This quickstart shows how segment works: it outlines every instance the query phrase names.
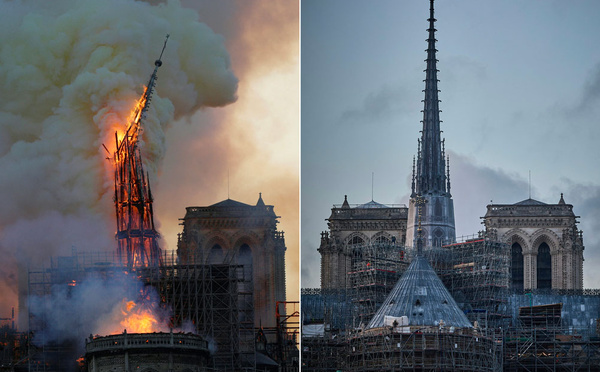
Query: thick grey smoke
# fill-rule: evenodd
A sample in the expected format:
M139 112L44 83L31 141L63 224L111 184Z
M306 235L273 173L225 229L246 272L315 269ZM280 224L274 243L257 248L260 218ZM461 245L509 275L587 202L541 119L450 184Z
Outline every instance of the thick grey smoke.
M59 343L74 340L80 343L90 334L105 336L105 335L122 333L128 324L121 324L126 318L127 301L133 301L139 306L148 306L147 310L157 318L156 331L170 331L167 323L169 314L158 307L158 296L151 287L144 289L151 300L141 303L140 294L144 286L134 278L122 274L109 278L88 278L79 283L69 286L64 284L55 286L52 290L52 296L30 296L30 310L34 318L45 319L46 326L42 333L34 335L33 342L38 345L53 342ZM136 331L129 327L128 332L132 333Z
M154 180L165 152L165 131L173 120L190 115L202 107L226 105L236 100L237 79L231 70L229 57L222 38L197 20L197 13L186 10L174 1L156 6L127 0L93 1L60 0L49 3L0 1L0 159L0 253L3 258L0 264L0 315L16 304L16 267L38 266L49 256L77 250L114 250L114 216L112 200L112 170L102 145L114 149L114 132L118 127L124 128L129 114L150 76L166 35L171 34L164 56L157 87L142 135L142 150L146 168Z

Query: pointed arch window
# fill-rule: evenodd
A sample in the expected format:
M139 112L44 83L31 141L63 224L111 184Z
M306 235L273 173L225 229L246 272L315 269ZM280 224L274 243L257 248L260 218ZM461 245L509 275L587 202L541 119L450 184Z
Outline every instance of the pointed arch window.
M364 240L358 236L354 236L347 245L349 245L349 249L351 253L351 266L353 270L360 268L357 266L363 264L363 254L362 249L364 244Z
M521 291L524 289L524 262L521 245L515 241L511 248L511 266L512 272L511 276L512 280L512 287L514 290Z
M391 241L387 236L381 235L375 239L375 242L378 244L390 244L391 242Z
M439 217L440 217L443 215L443 211L442 204L440 200L441 199L436 199L435 203L434 216Z
M239 251L238 260L238 264L244 265L244 275L246 280L252 280L252 274L253 258L251 249L248 244L241 244Z
M546 242L540 244L538 248L537 261L537 289L552 289L552 272L550 248Z
M441 229L437 229L434 231L433 242L433 246L437 247L441 247L443 243L443 236L444 234L442 230Z
M218 244L214 244L211 248L209 252L206 264L222 264L223 262L223 251L222 247Z

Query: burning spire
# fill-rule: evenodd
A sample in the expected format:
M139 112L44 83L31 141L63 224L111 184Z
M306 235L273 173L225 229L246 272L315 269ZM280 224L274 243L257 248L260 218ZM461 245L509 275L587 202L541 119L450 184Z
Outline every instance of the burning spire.
M131 115L127 130L121 139L115 132L116 149L113 155L113 159L115 166L115 192L114 199L116 211L117 230L116 237L118 243L117 254L122 264L126 265L129 270L139 267L156 266L160 265L160 248L158 244L159 235L155 228L153 217L153 200L150 187L148 174L144 172L139 143L139 134L143 130L142 123L150 104L154 87L156 83L158 69L162 64L161 59L165 49L169 36L167 34L160 56L155 62L155 67L147 86Z

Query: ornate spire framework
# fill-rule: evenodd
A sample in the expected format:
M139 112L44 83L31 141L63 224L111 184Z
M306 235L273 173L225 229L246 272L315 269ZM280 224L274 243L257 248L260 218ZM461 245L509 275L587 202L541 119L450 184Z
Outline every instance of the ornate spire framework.
M419 145L415 178L416 182L412 189L412 196L430 194L442 195L447 193L449 184L446 179L445 159L442 144L440 125L438 92L437 65L435 42L435 34L434 1L431 0L428 34L428 42L426 66L425 90L424 104L421 137Z
M436 49L434 7L434 1L430 0L430 12L427 44L426 74L423 104L424 102L421 136L418 140L418 148L415 167L413 159L413 170L411 186L412 190L408 216L406 244L414 246L420 245L419 249L451 243L455 240L454 213L453 203L450 192L449 168L445 151L445 142L441 137L438 89Z

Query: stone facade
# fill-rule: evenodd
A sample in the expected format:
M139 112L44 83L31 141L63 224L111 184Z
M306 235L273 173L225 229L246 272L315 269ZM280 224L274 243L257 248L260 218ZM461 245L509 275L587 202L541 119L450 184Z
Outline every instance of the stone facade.
M487 234L495 239L507 243L511 250L512 264L512 288L525 290L538 288L567 289L583 289L583 252L584 248L582 233L577 227L577 217L573 212L573 206L565 203L562 193L558 204L547 204L532 199L528 199L515 204L491 204L487 206L487 214L483 217Z
M321 243L318 249L321 255L321 289L341 289L349 287L348 275L352 262L352 257L356 254L355 250L369 244L376 243L397 243L404 245L406 238L406 226L408 210L407 206L388 206L373 201L360 205L350 205L345 197L344 203L333 207L331 215L327 221L329 230L321 234Z
M188 207L183 222L183 232L179 237L177 253L181 264L243 264L246 275L252 277L255 321L255 326L275 327L276 323L275 307L277 301L286 301L285 284L285 248L284 233L277 230L278 217L274 212L273 205L265 205L260 195L257 204L253 206L229 199L207 207Z

